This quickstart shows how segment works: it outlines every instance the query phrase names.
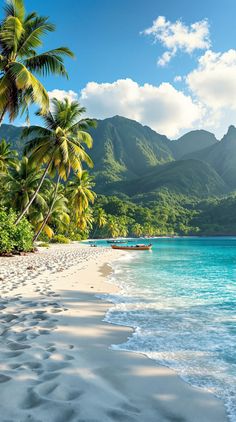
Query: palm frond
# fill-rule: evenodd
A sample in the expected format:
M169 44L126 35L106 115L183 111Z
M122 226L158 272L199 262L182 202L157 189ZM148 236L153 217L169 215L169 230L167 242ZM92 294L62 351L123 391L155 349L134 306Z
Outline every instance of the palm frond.
M14 16L9 16L4 22L1 28L0 35L1 43L3 52L12 51L13 49L13 53L16 53L18 47L19 41L24 31L24 28L19 18Z
M33 125L29 127L26 127L23 129L21 137L22 139L30 137L48 137L51 135L51 131L46 128L39 126Z
M73 53L67 47L61 47L56 49L50 50L44 53L30 57L24 60L25 65L31 72L35 72L41 75L45 76L51 73L56 74L67 77L67 73L63 61L63 57L66 56L70 57L74 57Z
M21 21L25 20L24 19L25 13L24 1L22 0L7 0L6 4L4 7L5 15L6 17L10 17L11 16L16 17Z
M85 144L88 148L92 148L93 144L93 140L91 135L89 133L82 130L79 130L76 134L77 138L80 142Z
M27 20L24 25L25 31L24 35L21 38L18 49L18 55L20 56L29 55L31 51L42 45L42 41L41 39L47 32L51 32L55 30L55 26L48 22L48 17L38 17L33 15L34 17Z

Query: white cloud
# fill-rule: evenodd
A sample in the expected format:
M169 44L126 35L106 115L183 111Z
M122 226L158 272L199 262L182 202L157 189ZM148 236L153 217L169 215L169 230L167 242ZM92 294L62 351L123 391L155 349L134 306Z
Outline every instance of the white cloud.
M181 82L183 78L181 77L183 76L177 75L174 77L174 82Z
M199 58L197 67L186 76L175 75L174 82L183 82L186 92L177 89L169 83L165 83L155 86L147 83L141 86L131 79L121 79L111 83L101 83L89 82L78 96L73 90L66 91L55 89L49 93L50 97L77 99L86 107L89 116L103 119L117 114L140 122L149 126L158 132L165 134L170 137L177 137L188 130L202 128L214 132L219 139L226 132L228 126L236 123L236 50L232 49L222 53L218 53L208 50Z
M229 125L236 123L236 77L236 50L231 49L223 53L217 53L210 50L205 53L199 60L198 67L187 75L186 82L192 94L206 109L206 114L203 123L204 127L214 131L220 138L224 133Z
M161 66L165 66L178 51L183 51L189 54L198 49L208 49L210 45L209 25L206 19L194 23L188 26L183 23L179 20L175 22L170 22L163 16L159 16L153 23L151 27L143 31L142 34L154 37L154 42L159 42L167 49L158 60L158 64Z
M159 133L163 133L171 137L175 137L184 129L192 128L193 124L201 118L202 114L202 108L196 103L194 103L190 96L185 95L182 91L178 91L170 83L163 83L159 86L154 86L146 83L142 86L130 79L123 79L110 83L103 83L89 82L81 92L80 102L87 108L89 116L103 119L117 114L140 122L151 127Z
M224 53L216 53L210 50L205 53L199 60L198 67L187 76L187 83L192 92L205 104L215 110L227 107L236 109L236 63L236 50L232 49Z
M71 102L71 101L75 101L78 100L78 94L72 90L67 91L58 89L54 89L54 90L48 92L48 93L50 100L54 98L57 98L58 100L62 100L66 98Z

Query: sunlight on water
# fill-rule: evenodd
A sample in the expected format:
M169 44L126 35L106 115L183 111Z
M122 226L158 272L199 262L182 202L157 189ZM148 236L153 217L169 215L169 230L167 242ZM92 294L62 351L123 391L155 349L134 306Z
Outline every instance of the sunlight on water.
M179 239L157 239L153 241L153 252L131 252L132 256L119 261L114 267L113 281L121 286L122 294L113 296L108 299L117 304L107 313L106 320L113 323L131 326L135 328L135 334L124 344L112 347L145 353L150 357L174 369L187 381L193 385L206 388L224 400L231 420L236 422L236 238L183 238Z

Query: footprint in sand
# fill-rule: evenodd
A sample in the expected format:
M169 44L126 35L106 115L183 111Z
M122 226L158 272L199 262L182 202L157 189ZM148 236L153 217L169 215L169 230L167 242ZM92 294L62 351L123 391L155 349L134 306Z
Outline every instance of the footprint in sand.
M49 335L50 334L50 330L43 329L39 329L39 331L38 331L40 335Z
M37 392L40 397L44 397L48 399L60 401L72 401L76 399L81 396L84 392L82 390L70 389L65 388L65 386L58 383L51 381L53 382L49 382L42 384L38 387L37 388Z
M30 369L35 370L33 369L38 369L42 368L42 364L38 362L32 361L28 361L30 362L24 362L23 361L22 366L24 366Z
M112 418L112 421L129 422L135 422L136 419L135 419L131 416L128 415L127 412L124 412L118 409L113 409L115 410L111 410L107 412L106 412L108 416Z
M13 358L18 357L23 354L21 353L23 352L7 352L9 353L4 353L4 356L7 358Z
M22 409L31 409L37 407L43 403L45 401L31 388L29 388L27 392L26 396L21 405Z
M4 383L10 381L11 379L12 378L8 376L3 374L0 374L0 383Z
M50 312L53 313L58 313L64 311L61 309L51 309Z
M7 344L7 347L12 350L16 351L26 349L30 349L28 348L32 347L26 344L22 344L17 342L11 342Z
M9 323L13 320L17 319L18 318L17 315L13 314L4 314L1 316L1 320L2 318L5 322Z
M47 362L46 369L48 371L52 372L60 370L68 366L69 364L65 362L60 362L48 360Z
M58 372L55 372L51 373L47 373L42 376L40 380L40 382L49 381L50 381L58 377L61 374Z

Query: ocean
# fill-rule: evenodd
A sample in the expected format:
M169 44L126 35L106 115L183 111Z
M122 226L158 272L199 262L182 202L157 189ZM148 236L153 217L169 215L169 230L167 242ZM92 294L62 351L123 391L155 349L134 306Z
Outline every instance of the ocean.
M120 286L120 293L106 298L114 304L106 315L106 322L133 327L135 332L124 344L110 346L115 349L126 350L143 353L156 361L173 369L187 382L194 386L204 388L213 393L224 401L231 421L236 422L236 238L206 238L164 238L152 239L153 251L136 252L132 251L113 265L113 273L110 280ZM104 246L104 241L100 241L100 245Z

